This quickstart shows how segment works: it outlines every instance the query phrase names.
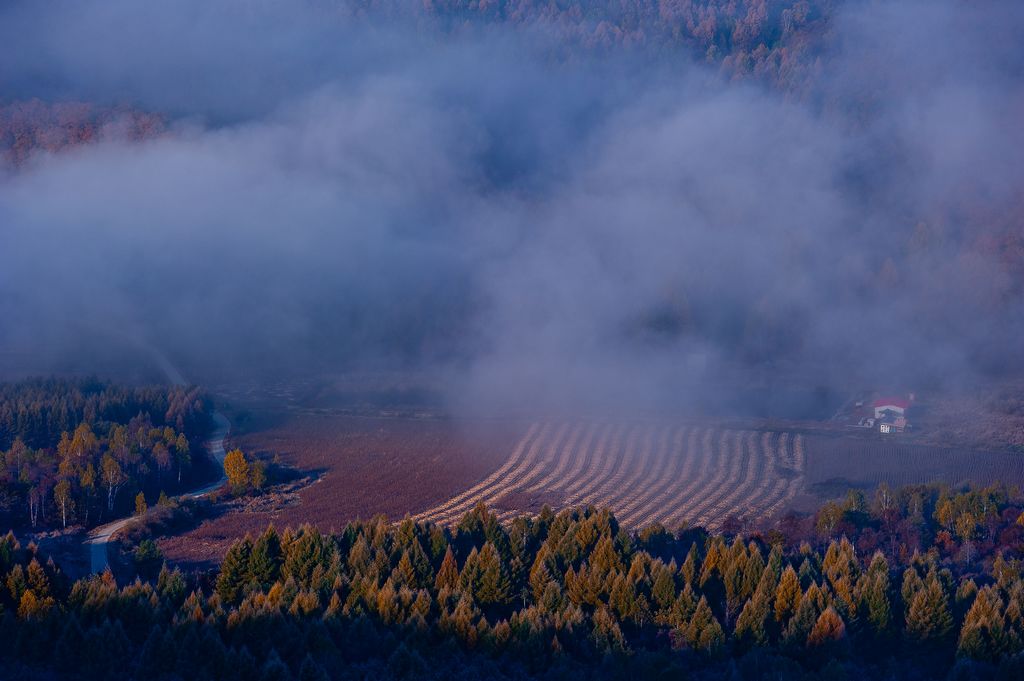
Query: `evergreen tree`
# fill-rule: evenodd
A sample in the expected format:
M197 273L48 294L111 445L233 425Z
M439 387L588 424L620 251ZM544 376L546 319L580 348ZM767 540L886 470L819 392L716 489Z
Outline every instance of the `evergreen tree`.
M817 584L812 584L801 597L795 613L784 630L783 639L789 646L798 647L803 646L826 606L823 595Z
M795 614L800 602L802 595L798 576L791 566L787 566L784 570L775 593L774 614L776 622L784 624Z
M975 660L996 661L1009 645L1003 611L1003 603L994 587L986 587L979 591L963 623L960 633L958 645L958 654Z
M870 570L866 578L866 587L864 591L863 601L866 612L866 618L871 629L877 637L885 636L892 621L891 605L889 598L889 581L887 572Z
M724 631L712 612L706 598L702 596L690 621L683 630L683 636L688 646L694 649L710 653L718 652L724 644L725 640Z
M216 590L222 601L227 604L236 604L240 602L243 595L244 588L249 579L250 572L249 561L252 550L252 543L248 536L242 540L235 542L228 550L221 565L216 585Z
M940 644L946 640L953 628L953 621L949 606L948 598L936 576L932 575L923 588L920 588L914 596L907 614L905 627L907 636L910 640L923 644Z
M816 647L840 642L845 638L846 632L845 625L840 615L830 606L825 609L818 618L807 639L807 646Z
M261 534L253 544L248 563L248 581L264 591L279 577L282 560L280 537L272 524Z
M480 605L507 605L512 599L512 586L509 580L506 568L494 544L486 542L477 557L479 570L479 575L473 586L473 596Z
M446 549L441 565L437 573L435 584L435 588L439 591L446 589L453 590L457 588L459 583L459 571L453 550L449 544Z
M683 563L680 567L680 575L684 584L689 584L696 587L695 580L698 560L696 543L691 544L686 557Z
M651 594L657 607L662 610L668 609L675 602L676 596L676 587L673 572L668 566L661 564L656 568L651 589Z

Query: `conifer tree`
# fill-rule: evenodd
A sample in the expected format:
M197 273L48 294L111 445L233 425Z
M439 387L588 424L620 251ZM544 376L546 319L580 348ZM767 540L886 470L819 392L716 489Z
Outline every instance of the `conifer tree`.
M228 550L221 565L216 587L217 592L223 602L230 604L236 604L241 601L245 585L248 581L250 572L249 561L252 549L251 539L247 537L242 540L235 542Z
M845 638L846 630L843 620L833 607L829 606L821 613L807 638L807 646L816 647L840 642Z
M627 649L626 640L617 621L605 607L599 607L594 613L592 619L593 626L591 634L591 640L598 651L605 653L621 652Z
M742 585L740 592L740 597L744 599L751 597L759 584L766 565L760 550L756 544L751 542L747 551L747 559L743 568Z
M29 563L26 572L26 581L29 589L33 591L38 598L48 598L51 594L51 590L50 581L42 565L38 561L34 556Z
M965 618L960 633L957 654L977 660L994 661L1006 650L1008 642L1003 610L1003 603L995 588L989 586L980 590Z
M683 631L684 638L688 646L694 649L710 653L716 652L724 645L725 639L724 631L712 612L705 597L701 597L692 618Z
M872 569L865 578L867 582L863 597L864 606L866 611L866 617L871 630L878 637L884 636L888 630L892 619L891 606L889 598L889 580L887 572L876 571Z
M656 568L651 590L651 594L657 607L662 610L669 609L676 599L676 587L673 572L668 566L661 564Z
M506 569L496 548L491 542L485 543L478 556L480 570L478 580L474 585L474 598L482 605L505 605L511 601L511 586Z
M609 573L615 571L622 571L624 567L615 549L615 545L610 535L604 535L597 542L589 558L589 562L593 570L603 577Z
M397 566L393 572L392 577L397 585L409 587L417 587L417 577L407 550L402 552Z
M619 572L614 578L610 589L609 604L622 620L636 618L639 610L638 597L634 584Z
M953 622L947 597L937 577L932 575L923 588L919 589L913 598L907 614L905 627L908 639L923 644L938 644L943 642L952 630Z
M680 567L680 575L684 584L689 584L692 586L696 586L695 582L697 566L697 548L696 543L691 544L686 557L683 563Z
M275 528L271 525L261 534L253 544L248 564L249 569L248 581L264 591L279 577L282 559L280 538Z
M479 553L476 547L472 548L463 565L459 578L459 588L465 593L475 597L474 590L480 581L481 568L479 564Z
M911 566L904 571L901 589L901 596L904 606L904 618L909 617L909 611L915 597L920 590L924 588L924 582L921 578L915 567Z
M783 639L789 646L803 646L826 606L824 596L817 584L812 584L801 597L795 613L784 630Z
M768 642L768 634L767 622L771 608L771 602L768 590L758 590L744 605L737 619L734 635L740 643L764 645Z
M453 590L457 588L459 583L459 571L453 550L449 544L446 549L446 551L435 580L435 588L439 591L446 589Z
M802 594L798 577L792 566L787 566L784 570L775 593L774 614L776 622L784 624L795 614L800 602Z

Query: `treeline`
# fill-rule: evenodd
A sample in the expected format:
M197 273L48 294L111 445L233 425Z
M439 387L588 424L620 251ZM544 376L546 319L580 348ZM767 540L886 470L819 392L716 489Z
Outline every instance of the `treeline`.
M449 31L499 24L535 28L555 34L566 47L605 50L625 47L660 52L678 51L688 56L720 67L728 77L753 77L783 87L803 86L813 72L813 57L823 49L834 2L827 0L625 0L603 3L584 0L566 0L555 3L544 0L429 0L420 6L394 0L350 0L342 4L372 16L401 17L418 14Z
M939 485L906 486L895 490L883 484L868 499L859 489L848 492L844 499L825 503L811 516L787 515L768 535L772 540L795 544L802 542L814 543L838 537L847 537L862 555L869 555L879 550L906 565L916 553L931 551L944 561L967 565L980 561L990 561L1004 551L1024 552L1024 523L1020 520L1023 502L1004 485L958 490Z
M623 530L609 511L586 508L519 518L504 527L484 507L477 507L454 530L406 520L396 526L382 518L349 524L340 534L326 535L311 527L279 532L273 528L236 542L226 554L218 574L192 580L165 567L153 583L139 581L119 588L110 573L67 585L54 567L9 537L0 545L3 660L12 679L51 671L61 678L234 679L460 678L732 678L736 679L937 678L1022 678L1024 666L1024 582L1021 543L1003 547L989 560L967 555L950 560L937 545L911 554L863 553L846 537L791 546L780 533L726 536L691 528L674 534L657 525L632 535ZM997 515L1021 514L1021 500L997 493ZM955 509L972 508L977 496L937 491Z
M106 516L130 510L132 497L139 491L157 492L179 488L192 468L192 453L211 425L211 404L197 388L163 387L122 387L94 380L66 380L50 379L0 385L0 518L9 526L62 526L77 523L88 525Z

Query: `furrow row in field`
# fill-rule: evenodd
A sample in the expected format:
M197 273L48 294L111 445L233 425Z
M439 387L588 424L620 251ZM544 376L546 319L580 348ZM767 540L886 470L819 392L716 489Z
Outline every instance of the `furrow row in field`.
M629 489L621 504L615 507L617 516L623 524L628 524L634 513L652 497L656 495L666 481L674 480L674 470L681 453L678 445L680 429L663 428L660 436L654 466L649 467L646 477L642 479L637 487Z
M647 503L629 516L622 519L623 524L634 527L642 527L657 522L667 522L666 508L678 492L680 485L693 478L694 470L700 459L696 454L698 433L697 429L689 429L688 445L684 445L683 440L687 433L687 428L679 431L675 440L673 457L675 464L672 472L652 494Z
M456 505L497 481L510 470L521 463L523 453L528 445L532 443L542 430L547 430L548 424L542 428L537 424L532 424L527 433L518 443L509 459L496 471L475 486L439 505L412 517L414 521L427 520Z
M497 509L499 520L505 523L521 513L535 513L543 502L560 508L589 505L612 508L623 527L638 528L658 521L673 530L684 522L717 530L731 516L743 521L767 519L775 514L801 492L807 460L802 437L784 433L720 430L648 422L616 423L575 422L534 424L517 444L507 462L471 488L430 509L417 514L414 519L452 526L480 502Z
M467 493L460 494L455 503L450 501L438 508L426 513L422 519L443 524L451 518L458 518L482 500L486 499L494 490L507 484L509 479L517 479L523 472L532 468L536 465L537 457L547 435L552 428L552 424L546 424L531 441L524 456L517 457L514 465L503 471L501 475L493 475Z

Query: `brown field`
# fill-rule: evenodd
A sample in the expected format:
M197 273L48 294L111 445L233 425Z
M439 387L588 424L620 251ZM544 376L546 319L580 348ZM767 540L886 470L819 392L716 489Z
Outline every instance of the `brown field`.
M273 457L305 474L307 480L252 501L221 504L221 514L184 535L162 539L161 546L171 560L200 563L214 560L229 542L247 532L258 532L270 522L283 526L312 522L325 529L339 528L348 520L382 513L396 520L410 514L414 519L452 526L479 501L495 509L502 520L536 512L546 503L557 509L590 504L611 507L625 528L636 528L657 522L673 529L687 523L715 530L726 526L766 526L789 509L806 510L851 486L870 487L883 481L896 485L942 480L951 484L1024 481L1024 456L937 448L894 440L851 437L729 424L675 422L663 420L566 421L491 421L469 424L440 419L363 417L293 408L277 423L254 423L232 443L266 459Z
M255 423L246 424L246 433L231 437L231 446L293 468L309 478L309 484L277 495L276 505L259 498L245 505L231 504L219 516L182 535L160 539L160 546L171 560L200 563L215 559L231 541L247 532L260 532L270 521L282 527L312 522L325 529L340 528L350 519L370 517L381 512L395 519L429 506L458 493L501 464L508 452L507 442L517 440L525 425L513 422L491 422L469 425L441 419L374 418L302 411L293 411L272 421L259 417Z
M884 482L892 486L942 481L955 487L970 483L984 485L1000 482L1012 485L1024 484L1024 453L981 451L963 448L948 448L912 443L895 439L878 440L847 438L812 437L807 437L808 457L805 480L811 490L821 486L872 487Z
M803 436L764 431L726 429L650 421L624 422L546 422L532 424L503 465L472 487L417 514L414 519L453 525L479 501L497 510L502 520L523 513L535 513L545 503L557 508L592 504L611 507L624 527L635 528L658 522L673 529L685 523L717 530L730 516L746 523L761 523L776 514L802 489L804 459Z

